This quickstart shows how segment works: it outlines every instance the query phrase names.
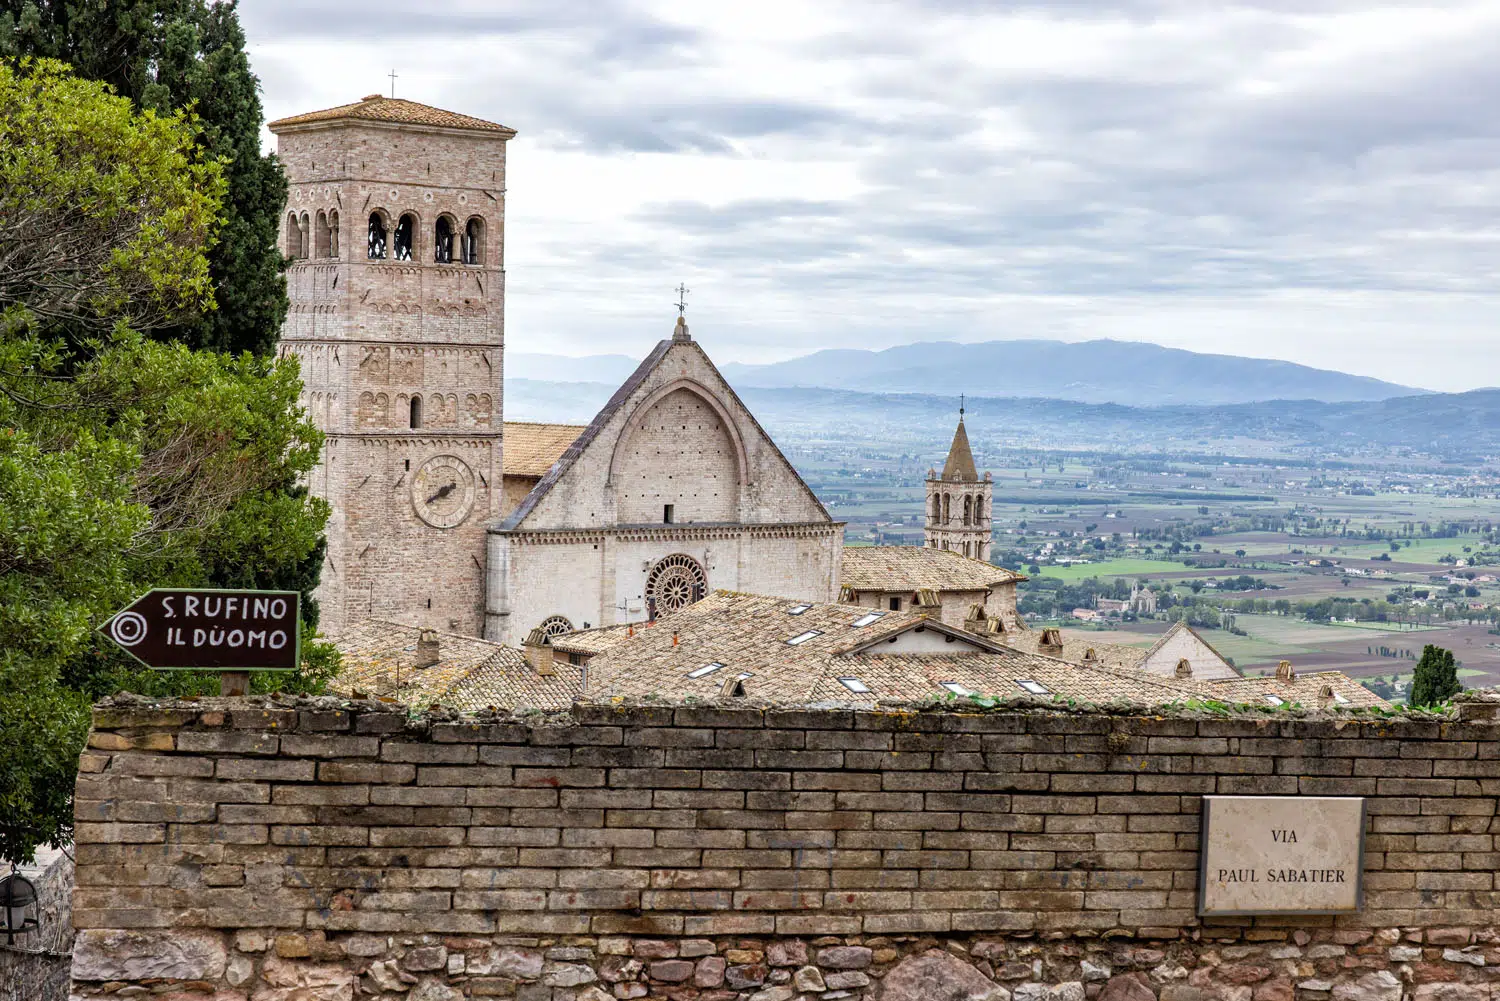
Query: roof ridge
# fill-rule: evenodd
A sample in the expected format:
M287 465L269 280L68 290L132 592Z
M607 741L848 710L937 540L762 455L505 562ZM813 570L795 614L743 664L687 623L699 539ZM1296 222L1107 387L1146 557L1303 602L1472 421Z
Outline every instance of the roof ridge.
M515 135L515 130L498 123L402 98L388 97L376 94L368 96L358 101L281 118L268 123L267 127L274 132L279 128L346 120L380 122L494 133L508 138Z

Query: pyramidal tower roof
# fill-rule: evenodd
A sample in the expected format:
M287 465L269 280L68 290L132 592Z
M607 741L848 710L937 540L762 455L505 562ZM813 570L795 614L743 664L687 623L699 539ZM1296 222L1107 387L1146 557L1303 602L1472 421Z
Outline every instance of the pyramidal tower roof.
M966 431L961 408L960 416L942 473L942 479L972 482L979 479Z
M500 124L406 100L372 94L358 102L280 119L267 125L274 133L284 128L325 123L343 120L357 120L395 124L425 126L491 133L508 137L514 135L514 130Z

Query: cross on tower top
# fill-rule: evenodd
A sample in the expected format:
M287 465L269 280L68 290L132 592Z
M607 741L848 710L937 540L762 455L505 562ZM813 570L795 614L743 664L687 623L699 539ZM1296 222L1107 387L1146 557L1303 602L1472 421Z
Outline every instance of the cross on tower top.
M391 97L395 98L395 82L398 77L398 75L393 68L388 75L391 81Z
M961 420L965 413L965 396L961 392L960 405L960 414Z
M680 283L676 291L678 294L678 300L675 304L678 308L680 318L685 316L686 303L685 299L690 290L686 289L685 285Z

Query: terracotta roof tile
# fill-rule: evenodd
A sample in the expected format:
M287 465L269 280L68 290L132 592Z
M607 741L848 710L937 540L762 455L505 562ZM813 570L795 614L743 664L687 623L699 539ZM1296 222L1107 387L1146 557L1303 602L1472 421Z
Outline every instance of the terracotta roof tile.
M330 687L343 694L356 690L424 707L435 703L462 711L489 707L560 708L571 705L582 687L579 668L557 662L554 677L539 677L518 650L473 637L449 633L438 633L440 660L428 667L414 668L421 628L381 619L360 619L332 639L342 655L343 668Z
M504 422L503 471L508 476L543 477L563 453L586 430L585 426L526 422L508 422Z
M1031 653L1040 653L1073 663L1089 663L1089 650L1093 651L1092 660L1111 666L1136 669L1145 658L1148 651L1144 648L1105 642L1099 639L1107 633L1060 630L1064 648L1058 652L1042 649L1043 629L1029 629L1023 632L1007 632L1002 640L1006 645Z
M514 135L514 130L493 122L440 109L408 100L372 95L354 103L293 116L271 122L268 126L273 132L285 127L341 120L359 120L430 126L487 132L507 136Z
M986 590L996 585L1027 580L1025 576L955 552L930 547L904 546L854 547L844 547L841 568L841 585L857 591L915 591L919 589L942 591L971 591Z
M963 637L977 646L966 652L879 653L884 640L919 627L960 635L964 634L916 612L888 612L860 627L874 613L860 606L797 602L782 598L719 591L649 627L637 626L634 637L618 638L588 662L588 699L649 695L723 699L738 681L748 699L785 704L871 704L960 694L943 687L943 681L982 695L1023 698L1061 696L1095 703L1121 699L1155 704L1203 696L1203 687L1105 666L1085 667L1001 647L981 637ZM1047 691L1032 694L1018 684L1022 680L1039 682ZM804 642L788 642L810 633Z
M1275 677L1245 677L1208 682L1217 699L1237 703L1270 703L1268 695L1288 704L1297 703L1308 708L1325 708L1331 705L1346 705L1350 707L1390 707L1390 703L1340 671L1322 671L1296 674L1292 681L1282 681ZM1336 695L1346 699L1346 703L1339 702Z

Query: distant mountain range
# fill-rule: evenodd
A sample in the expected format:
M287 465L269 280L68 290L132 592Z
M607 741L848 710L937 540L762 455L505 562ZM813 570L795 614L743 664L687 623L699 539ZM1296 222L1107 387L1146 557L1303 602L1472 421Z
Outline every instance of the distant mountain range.
M976 397L1019 397L1140 406L1244 404L1274 400L1306 400L1332 403L1376 401L1422 394L1424 390L1360 376L1280 361L1193 352L1146 343L1109 340L1066 342L1043 340L1010 340L978 343L927 342L879 350L831 349L771 364L726 363L720 368L736 389L762 388L837 389L871 393L932 394L955 398L960 392ZM640 360L617 354L572 358L541 354L513 353L507 355L508 377L554 382L597 382L619 384L633 371Z
M1123 452L1192 452L1252 456L1291 451L1333 459L1355 455L1399 457L1404 451L1473 464L1500 453L1500 388L1453 394L1424 394L1383 400L1330 403L1310 400L1146 407L1015 397L968 397L968 427L977 457L992 449L1009 447L1117 450ZM829 389L740 387L740 395L775 438L792 444L847 444L928 455L938 462L951 437L955 411L952 396L910 393L881 394ZM587 423L617 388L614 383L547 381L507 378L505 407L508 419Z

